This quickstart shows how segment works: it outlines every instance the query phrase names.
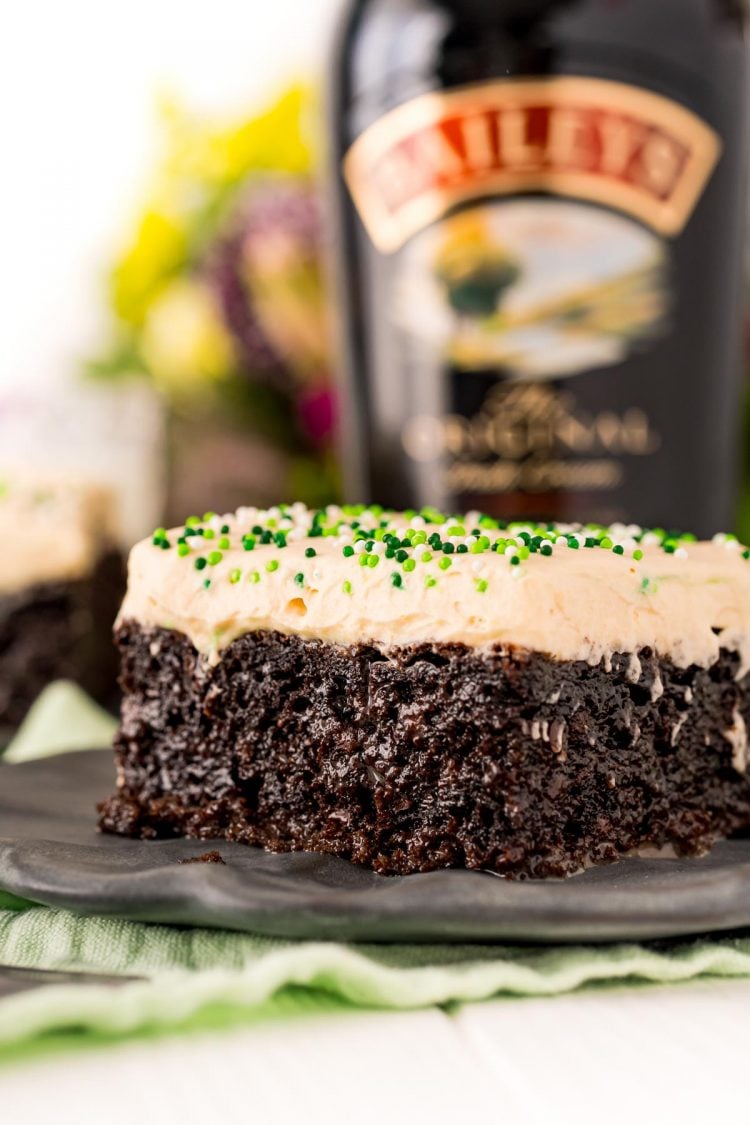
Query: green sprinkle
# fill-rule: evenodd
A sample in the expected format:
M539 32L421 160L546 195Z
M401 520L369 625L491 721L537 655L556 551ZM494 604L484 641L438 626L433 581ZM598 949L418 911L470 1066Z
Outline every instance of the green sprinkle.
M392 572L390 579L392 585L397 588L401 588L403 584L403 580L401 575L397 572Z
M428 575L425 579L425 587L430 588L437 586L437 580L434 576Z
M177 552L180 557L184 557L190 554L190 550L189 546L185 543L178 545Z
M544 556L548 557L553 554L553 550L551 546L545 545L540 548L540 553Z
M359 565L362 567L366 567L368 564L368 556L365 552L359 555Z
M203 588L207 590L211 587L211 579L205 579L203 582Z
M634 560L639 561L643 559L643 551L639 549L635 549L632 556Z
M236 584L240 581L241 577L241 573L240 569L235 568L230 572L229 576L229 580L232 585Z
M256 584L260 582L261 578L259 571L255 570L248 575L248 579L251 583Z
M310 558L316 557L317 553L314 547L308 547L305 551L305 557Z
M348 545L343 548L343 555L348 558L353 556L355 553L354 548L350 545Z
M520 565L521 560L518 555L515 555L510 558L510 564L514 566Z
M279 562L275 559L270 559L266 564L266 568L265 568L267 572L275 572L279 567Z
M303 587L305 582L304 574L301 571L294 576L294 581L299 587Z
M219 540L218 544L219 550L229 550L231 545L228 537L224 536Z
M349 580L344 580L342 588L344 593L351 596L352 590L352 584Z
M438 565L441 570L446 570L450 568L452 564L452 560L448 557L443 556L439 561Z
M203 520L204 523L216 518L217 515L218 514L212 511L207 511L209 512L204 513Z
M227 535L230 533L230 529L229 525L225 524L221 526L220 531L222 535Z
M488 588L488 584L487 580L483 579L475 579L475 585L478 592L482 593L486 592Z
M433 557L432 553L429 551L425 551L420 557L420 561L424 563L430 562Z
M444 554L449 555L454 553L454 546L452 543L446 542L442 546L442 550Z
M243 547L245 551L250 551L254 549L256 544L256 539L252 536L244 536L243 539Z
M215 533L212 529L208 528L203 529L203 537L210 540L215 538Z
M413 558L409 558L403 562L403 571L410 572L414 570L416 566L416 562Z
M221 551L216 550L209 553L207 557L207 561L209 565L214 566L220 563L223 559L223 555Z
M379 556L375 554L371 554L366 556L367 560L367 564L369 568L374 568L378 566L379 560Z
M395 556L397 561L401 563L405 562L409 556L406 550L401 549L396 552Z
M199 525L201 521L198 516L189 516L185 522L185 527L193 529Z
M619 544L612 548L614 554L623 555L624 553L624 547Z
M200 571L206 568L207 564L207 560L203 557L198 557L195 561L194 566L196 570Z

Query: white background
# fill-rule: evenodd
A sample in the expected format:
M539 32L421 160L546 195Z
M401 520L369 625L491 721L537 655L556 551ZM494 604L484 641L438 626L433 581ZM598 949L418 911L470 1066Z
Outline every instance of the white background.
M176 94L195 110L247 114L293 77L318 72L340 0L109 0L6 0L0 9L0 389L11 381L26 387L62 377L98 340L103 314L103 278L112 253L126 235L141 198L156 149L156 100L161 90Z

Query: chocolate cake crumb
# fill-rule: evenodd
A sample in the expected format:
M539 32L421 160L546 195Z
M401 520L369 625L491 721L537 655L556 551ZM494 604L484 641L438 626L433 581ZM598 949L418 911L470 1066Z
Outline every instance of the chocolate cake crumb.
M31 585L14 592L0 594L0 726L16 727L20 723L43 688L56 679L73 679L98 700L112 700L117 672L117 653L111 637L111 630L123 592L125 577L123 559L119 552L112 551L99 559L93 571L87 577Z
M195 857L184 858L177 861L182 865L203 863L201 864L217 864L226 865L224 860L218 851L212 850Z
M592 862L608 862L644 846L671 846L680 854L701 854L718 838L750 825L750 782L736 741L750 720L750 675L741 676L739 654L724 649L713 666L681 668L647 649L614 655L596 666L519 649L440 643L385 648L364 644L346 646L272 632L251 632L232 642L213 666L183 634L126 620L117 631L124 702L115 748L122 787L99 807L102 830L146 839L180 836L237 841L277 850L324 851L384 873L403 874L446 867L484 869L512 877L565 876Z

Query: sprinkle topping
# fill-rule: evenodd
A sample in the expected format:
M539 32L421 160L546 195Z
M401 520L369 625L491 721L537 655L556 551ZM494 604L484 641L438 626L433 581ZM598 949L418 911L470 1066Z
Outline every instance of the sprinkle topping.
M473 587L478 594L492 594L491 576L483 565L482 556L498 556L521 579L528 560L534 555L549 561L566 552L607 552L622 559L623 565L642 564L645 548L658 548L665 558L688 559L695 535L660 528L646 529L634 524L571 524L500 520L477 512L461 516L448 515L429 507L399 513L376 506L331 506L313 511L297 503L261 510L247 507L223 516L211 512L187 518L183 527L172 531L160 526L153 533L151 544L159 551L173 551L200 572L212 567L212 580L200 581L205 590L224 581L236 586L245 577L251 584L261 581L261 570L221 565L229 551L253 552L261 546L274 549L260 569L275 581L289 581L304 590L309 580L307 573L280 565L290 545L304 541L304 558L313 569L320 564L320 540L327 539L352 568L352 577L343 582L344 593L353 594L356 587L355 574L361 573L365 582L385 564L384 580L397 589L408 589L414 582L439 597L440 578L467 569L474 572ZM750 552L732 534L715 535L713 543L750 561ZM643 590L652 588L647 577L641 584Z

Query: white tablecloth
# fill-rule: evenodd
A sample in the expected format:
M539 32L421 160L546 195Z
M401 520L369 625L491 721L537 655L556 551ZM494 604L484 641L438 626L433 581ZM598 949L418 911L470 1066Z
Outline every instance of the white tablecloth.
M706 981L688 985L603 988L551 999L500 999L446 1013L438 1010L314 1016L292 1023L265 1023L240 1031L149 1040L16 1062L0 1068L0 1121L11 1125L194 1125L288 1125L441 1125L500 1123L504 1125L737 1125L750 1120L750 1094L747 1081L750 1041L750 982Z

